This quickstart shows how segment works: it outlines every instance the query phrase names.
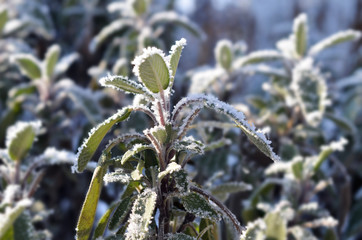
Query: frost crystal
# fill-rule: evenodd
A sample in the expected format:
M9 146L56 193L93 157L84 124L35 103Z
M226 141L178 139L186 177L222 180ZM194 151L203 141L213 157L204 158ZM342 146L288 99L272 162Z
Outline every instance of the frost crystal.
M340 140L336 141L334 141L332 142L327 145L321 146L321 150L324 151L343 151L345 146L348 142L348 140L342 137Z
M185 38L181 38L180 40L176 41L174 45L172 46L170 51L169 52L169 56L173 55L177 49L178 47L182 47L182 50L187 44L187 42Z

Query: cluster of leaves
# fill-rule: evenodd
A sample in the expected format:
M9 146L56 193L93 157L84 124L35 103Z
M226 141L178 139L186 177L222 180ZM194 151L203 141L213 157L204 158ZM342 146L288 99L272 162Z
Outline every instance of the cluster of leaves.
M240 80L239 76L243 73L259 73L269 77L269 81L263 84L263 89L268 94L261 97L253 95L247 99L257 111L257 117L244 105L257 125L267 125L274 129L270 133L273 139L279 139L279 154L283 161L272 165L264 171L265 181L260 181L260 176L253 176L258 179L256 187L248 200L244 202L242 217L248 225L242 239L331 239L336 239L340 236L347 237L351 232L350 227L342 232L341 226L345 223L350 203L350 177L347 170L333 152L338 150L343 152L345 143L350 142L351 155L356 153L360 147L358 130L351 120L340 115L341 110L336 107L329 107L341 101L334 96L341 96L344 92L332 92L343 88L331 88L327 81L327 74L323 74L314 63L318 54L324 50L342 43L359 39L361 35L359 31L350 30L339 32L313 45L308 49L308 33L307 18L306 14L301 14L294 21L292 34L286 39L277 42L277 50L266 50L253 52L245 56L240 56L238 44L233 45L229 40L220 40L215 49L216 67L191 73L191 86L190 91L195 92L211 91L225 98L225 91L230 96ZM322 206L316 201L327 192L331 200L323 203L333 205L333 214ZM339 196L338 191L343 191L343 196L336 205L333 199ZM336 131L331 134L330 129L323 127L329 122ZM327 159L331 160L327 168L321 169L322 164ZM332 180L338 178L343 178L342 184L333 184ZM344 135L349 141L342 137L339 141L328 142ZM350 223L356 228L356 221L353 216ZM276 64L269 66L263 64L272 61ZM354 80L353 84L360 84L360 81Z
M109 141L98 160L79 219L77 227L77 239L88 239L91 232L98 200L104 182L120 182L126 185L119 201L111 204L110 208L100 220L94 232L93 238L104 237L107 227L112 233L110 240L115 237L129 239L165 239L189 239L200 238L222 218L231 221L238 235L242 235L242 229L236 217L217 199L191 181L185 168L187 164L194 155L202 154L207 149L207 145L191 136L186 136L192 123L201 110L205 107L227 116L235 122L235 126L241 129L247 136L262 152L275 161L279 159L270 146L270 141L258 130L247 122L244 115L229 105L209 95L191 95L180 100L170 112L170 100L174 78L183 47L186 43L186 39L180 39L171 49L169 56L165 56L162 51L154 47L144 49L143 54L135 58L133 71L138 78L140 83L121 76L109 76L101 79L100 84L138 95L133 104L122 109L90 131L89 136L83 143L79 150L74 168L78 172L83 171L107 132L117 123L128 119L133 111L145 112L151 119L154 126L144 129L142 133L130 133L122 134ZM226 194L247 189L246 184L233 182L213 190L220 198L227 198ZM124 153L120 155L111 151L121 144L125 147ZM115 170L108 172L109 167Z

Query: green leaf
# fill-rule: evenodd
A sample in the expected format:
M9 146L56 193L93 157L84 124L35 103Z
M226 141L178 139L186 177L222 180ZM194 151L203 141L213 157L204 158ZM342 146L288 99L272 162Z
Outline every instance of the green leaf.
M220 220L220 217L218 213L209 203L205 198L196 193L192 192L182 196L181 200L183 205L187 211L193 214L198 217L210 219L218 221Z
M112 22L112 23L106 26L94 37L90 43L89 47L90 51L94 53L98 48L101 45L109 38L117 34L121 35L122 32L130 27L134 26L134 20L130 19L122 18Z
M118 203L115 203L110 206L110 207L99 220L96 228L94 232L93 238L94 240L98 238L103 236L110 218L113 211L117 206Z
M22 73L28 77L33 80L41 78L42 74L41 73L41 65L37 59L31 55L29 54L18 54L14 56L14 61L20 69Z
M20 85L13 87L9 92L9 98L14 99L19 96L24 95L28 95L32 94L36 92L36 86L32 84L20 84Z
M193 237L185 234L183 233L176 233L174 234L168 234L167 236L167 240L195 240L197 239Z
M273 151L271 145L270 147L271 142L267 139L262 131L258 130L252 125L251 125L246 121L245 116L242 112L238 111L230 105L215 98L215 97L203 95L204 96L195 96L201 100L202 100L207 107L216 111L224 114L233 120L240 129L246 134L248 138L257 148L274 161L278 161L281 159ZM189 97L189 101L190 100L194 99Z
M180 165L174 162L172 162L167 165L166 169L158 174L158 180L160 183L162 179L166 176L174 172L180 171L182 169Z
M183 49L186 44L186 40L183 38L178 41L171 47L170 56L170 64L172 72L172 76L175 77L178 65L181 55ZM174 80L175 79L170 80L173 82Z
M106 172L106 167L99 166L98 165L94 171L90 185L82 207L82 209L78 221L76 231L76 240L87 240L92 230L94 220L98 202L100 195L103 183L103 177Z
M155 148L151 147L153 146L151 145L135 144L132 149L128 150L122 157L121 162L122 165L126 163L130 158L139 153L146 150L151 149L151 150Z
M113 215L110 220L109 224L109 228L110 230L114 230L121 225L125 218L129 212L131 208L133 202L133 198L131 197L126 197L120 201Z
M311 47L309 51L308 55L315 55L327 48L349 41L351 41L358 40L361 36L361 32L353 30L346 30L334 34L319 42Z
M53 45L47 50L44 62L45 66L46 76L49 78L51 78L53 74L55 67L56 64L59 58L61 49L59 45Z
M133 9L138 16L142 15L143 14L147 11L149 2L148 0L134 0L133 2L132 0L132 5Z
M188 176L187 172L183 169L180 169L182 170L172 172L172 176L175 181L176 187L180 193L184 193L189 192L189 181L187 177Z
M294 24L293 28L295 40L296 53L301 57L304 56L307 46L307 17L305 13L301 14L294 20Z
M301 108L305 120L309 125L313 127L317 127L320 123L323 117L326 107L329 102L327 95L327 86L326 81L319 71L319 70L313 67L313 63L312 59L308 58L301 61L294 67L292 80L291 87L294 93L296 99Z
M287 231L286 220L281 217L278 213L268 213L264 218L264 220L266 224L266 229L265 234L268 238L276 240L286 240L287 238Z
M8 150L8 153L12 160L16 161L20 161L24 159L30 149L31 148L36 136L39 132L41 125L39 121L35 122L18 122L14 125L8 128L7 133L6 145Z
M131 214L130 215L128 223L129 223L126 234L126 240L140 240L147 239L148 235L148 227L151 222L156 204L157 198L157 193L153 190L148 188L144 190L141 194L139 194L133 205Z
M166 63L158 50L158 49L153 48L149 48L144 50L144 54L136 58L135 62L134 60L136 70L136 74L144 84L151 92L156 93L162 91L168 87L170 78L168 66L167 67Z
M299 158L296 158L295 162L294 160L291 166L292 170L293 173L296 179L302 180L303 176L303 171L304 167L303 163L303 159Z
M206 230L202 236L201 239L204 240L217 240L219 239L218 236L217 226L215 222L208 219L202 218L200 222L199 229L200 233Z
M272 50L264 50L262 51L257 51L253 52L246 56L240 58L235 61L235 67L238 68L245 67L243 66L254 64L281 59L283 56L279 52Z
M113 76L109 75L106 77L104 77L99 81L102 86L106 87L110 87L120 91L128 92L138 94L144 94L148 96L150 95L144 87L140 84L134 81L122 76Z
M13 224L18 218L25 209L31 205L31 201L28 199L23 199L16 203L15 207L12 208L8 207L5 211L5 213L0 213L0 239L2 239L5 234L10 234L8 233L9 229L13 226Z
M233 58L232 43L228 40L220 40L217 44L215 48L215 54L217 63L223 68L227 70L231 69Z
M8 19L8 16L7 9L4 8L0 10L0 34L3 29Z
M252 189L252 186L243 182L226 182L228 183L224 183L217 186L213 186L210 188L210 192L213 196L217 197L220 201L226 201L229 196L229 194L234 193L245 191L248 191Z
M126 120L131 114L132 108L126 107L120 110L115 114L94 128L89 132L89 137L86 139L84 141L80 148L78 149L77 160L76 164L73 167L73 169L81 173L85 168L97 149L100 143L104 137L114 124L118 123L118 122Z

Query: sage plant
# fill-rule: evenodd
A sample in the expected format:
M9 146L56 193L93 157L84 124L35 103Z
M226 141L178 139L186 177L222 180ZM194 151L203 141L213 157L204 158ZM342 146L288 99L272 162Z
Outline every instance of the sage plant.
M89 135L78 150L77 159L73 168L76 172L82 172L92 158L105 135L115 124L128 119L132 112L144 112L150 119L153 125L139 133L137 132L124 133L109 141L103 149L94 172L79 218L76 230L76 239L88 239L91 233L98 201L104 183L117 182L123 183L125 187L120 199L113 203L98 223L93 235L93 239L106 236L129 240L152 239L194 239L199 238L218 221L223 219L231 222L238 236L243 233L243 229L233 213L225 207L223 203L206 191L190 180L186 167L192 157L203 153L206 145L194 136L188 135L191 125L203 108L207 108L228 117L234 122L234 126L240 128L257 147L272 160L276 161L280 158L274 153L265 135L247 122L243 113L212 96L199 94L186 97L182 99L171 109L172 88L178 64L182 50L186 44L186 39L181 39L172 47L168 57L158 48L150 47L143 50L143 54L135 58L133 72L138 78L139 82L120 76L108 76L101 79L100 83L104 86L110 87L136 95L134 104L123 108L90 131ZM115 151L119 145L126 146L125 151L120 155ZM203 226L199 232L194 228L197 223Z

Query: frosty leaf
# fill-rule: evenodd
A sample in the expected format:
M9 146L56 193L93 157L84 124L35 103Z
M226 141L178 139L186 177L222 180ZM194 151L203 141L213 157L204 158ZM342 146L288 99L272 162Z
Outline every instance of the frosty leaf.
M123 184L127 184L128 183L132 180L131 177L130 173L125 172L123 169L116 169L115 172L111 172L106 174L105 175L103 179L106 184L114 182L119 182Z
M170 60L170 64L172 72L172 76L175 77L178 65L181 55L183 49L186 44L186 40L183 38L178 41L171 47L170 56L169 55ZM171 81L173 82L173 77Z
M126 107L119 111L115 114L107 119L105 121L94 128L89 132L89 137L84 140L83 144L79 147L77 155L77 160L73 167L77 172L82 172L91 158L94 154L100 143L106 134L111 128L115 124L128 118L132 110L131 108Z
M326 38L311 47L308 53L308 55L312 56L317 54L325 49L344 42L358 40L361 36L361 32L353 30L346 30L334 34L329 37Z
M293 30L293 32L295 40L296 53L301 57L304 56L307 46L307 34L308 30L307 23L307 15L303 13L304 14L300 14L294 21Z
M176 185L175 186L178 191L182 194L183 193L189 192L189 183L188 176L187 172L183 169L176 171L171 174L174 180Z
M156 93L160 92L167 88L169 85L170 76L172 76L167 61L165 61L163 52L159 49L152 47L143 50L143 54L136 57L132 63L135 65L133 69L134 72L151 92Z
M112 68L112 73L116 75L127 76L129 75L128 62L129 61L125 58L119 58L115 63Z
M174 234L168 234L165 239L170 240L195 240L197 239L193 237L185 234L183 233L176 233Z
M30 206L32 202L28 199L23 199L16 203L16 204L13 208L9 207L6 208L4 213L0 213L0 239L3 239L3 237L12 226L13 224L16 220L26 208Z
M113 215L110 220L109 224L109 228L110 230L114 230L118 227L120 226L130 210L133 202L133 198L129 197L126 197L120 201Z
M303 225L303 227L310 228L314 228L323 227L332 228L338 225L338 221L332 217L328 216L329 217L325 217L317 219L307 222L306 221Z
M301 108L303 115L305 119L308 124L314 127L318 126L324 114L326 106L329 104L329 100L327 98L327 86L324 77L319 73L318 69L313 67L313 59L307 58L298 63L293 70L291 88L295 95L297 101Z
M232 43L228 40L224 39L225 40L220 40L217 44L215 48L215 55L218 65L227 70L229 70L231 67L233 59Z
M296 226L289 228L288 231L294 238L294 239L299 240L317 240L317 238L307 229L299 226Z
M8 96L9 94L9 98L15 99L17 97L23 95L28 95L32 94L36 92L36 88L35 85L30 83L31 84L19 84L19 85L12 88L10 90Z
M154 210L156 205L157 195L155 191L150 189L146 189L140 194L139 194L133 205L131 214L130 215L128 223L127 231L125 235L127 240L140 240L147 239L149 230L148 229L150 223L152 219Z
M106 77L104 77L99 80L100 84L104 87L109 87L113 88L117 90L133 93L137 94L141 94L150 95L147 90L140 84L134 81L122 76L113 76L109 75Z
M257 220L253 222L249 222L247 226L247 230L243 232L242 237L241 235L240 240L265 240L265 236L264 232L266 227L266 225L264 221L260 219Z
M185 16L180 15L173 11L167 11L165 12L161 12L153 14L149 21L149 24L152 25L156 26L156 25L165 23L167 24L171 23L180 25L181 26L187 30L195 36L198 37L203 40L207 38L203 30L197 26L194 22L190 21L190 19Z
M319 155L318 154L318 158L314 165L314 170L317 171L320 167L322 163L326 160L329 155L335 151L342 151L344 150L344 146L349 142L344 138L339 139L341 140L331 142L330 144L326 145L321 147L321 151Z
M76 240L87 240L91 232L98 202L102 187L103 183L103 177L106 172L106 168L101 166L97 166L97 167L94 171L90 185L82 207L82 209L78 221L76 231Z
M252 189L252 186L243 182L227 182L229 183L224 183L217 186L214 186L209 189L209 190L213 196L217 197L221 202L226 201L229 196L229 194L234 193L245 191L248 191Z
M295 177L295 178L301 180L303 177L303 172L304 168L303 163L304 163L302 158L295 158L291 163L291 168L293 173Z
M3 29L8 19L8 15L7 10L6 8L2 8L1 10L0 8L0 34Z
M60 52L61 51L59 45L53 45L47 50L44 62L45 66L46 76L50 78L51 78L55 69L56 64L59 58Z
M179 141L175 141L173 146L176 151L182 152L186 152L189 157L193 155L199 154L203 154L205 146L204 145L201 141L196 140L192 137L186 137Z
M162 179L166 176L174 172L180 171L181 170L181 166L178 164L174 162L172 162L168 164L166 169L158 174L158 180L160 183Z
M121 162L122 165L128 161L131 157L139 153L148 149L152 150L154 149L151 145L135 144L132 149L128 150L122 157Z
M232 106L217 99L215 97L203 95L193 97L198 98L203 101L206 106L207 107L216 111L224 114L231 118L242 131L247 135L248 139L256 145L263 153L274 161L278 161L279 157L274 153L270 145L270 141L266 139L265 135L260 130L256 130L255 127L247 122L243 113L236 110Z
M79 57L78 53L71 53L66 55L61 58L60 59L57 63L54 70L54 75L57 76L58 76L66 72L71 65L77 60L78 60Z
M56 148L52 147L48 147L41 155L36 158L36 159L41 161L45 164L51 165L60 164L70 164L74 163L75 159L76 159L76 155L72 152L64 150L57 150Z
M32 122L18 122L12 126L7 129L6 144L10 158L15 161L20 161L24 159L31 147L35 139L36 135L38 135L40 131L41 123L40 121L36 121Z
M268 213L264 218L264 219L266 226L265 234L268 238L272 239L285 240L287 239L287 227L285 219L284 219L277 213Z
M39 61L36 58L29 54L17 54L13 59L13 60L17 65L20 69L22 73L28 77L33 80L41 78L42 73L41 72L41 65Z
M100 33L99 33L94 37L90 43L89 48L90 52L95 52L98 48L101 45L110 37L115 34L119 33L128 27L132 27L134 24L133 20L129 19L122 18L113 22L102 29Z
M182 203L186 210L191 213L198 217L203 218L213 219L214 220L219 221L220 217L218 212L213 208L205 198L196 193L192 192L186 195L182 196Z
M264 50L262 51L257 51L253 52L246 56L240 58L236 60L234 66L236 67L234 68L239 68L243 67L247 65L260 63L263 62L276 60L282 58L282 56L279 52L272 50Z
M93 239L97 239L98 237L102 237L106 229L108 222L113 211L117 205L116 202L114 205L113 203L110 207L104 214L100 219L98 222L97 226L94 232Z

